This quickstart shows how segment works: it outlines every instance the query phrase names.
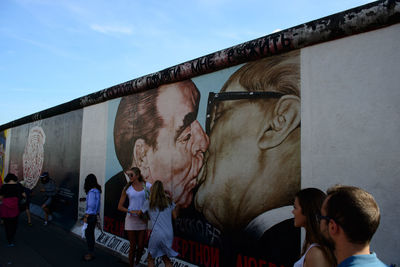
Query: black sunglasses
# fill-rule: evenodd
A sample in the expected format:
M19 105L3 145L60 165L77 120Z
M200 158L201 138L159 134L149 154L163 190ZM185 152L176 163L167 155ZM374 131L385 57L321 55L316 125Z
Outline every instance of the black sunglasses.
M214 110L215 106L218 102L225 101L233 100L252 99L281 98L284 94L277 92L269 92L271 91L263 92L253 92L245 91L243 92L222 92L218 93L210 92L209 95L207 104L206 127L206 132L209 136L210 132L210 128L212 117L212 113Z

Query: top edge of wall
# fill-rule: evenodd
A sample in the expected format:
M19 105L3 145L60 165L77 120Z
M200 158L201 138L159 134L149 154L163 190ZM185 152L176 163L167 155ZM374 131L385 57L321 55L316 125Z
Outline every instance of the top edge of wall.
M0 126L1 131L24 124L58 115L127 95L159 87L161 85L181 81L246 62L302 48L319 43L325 42L377 29L399 23L400 19L400 0L387 0L374 2L325 17L271 34L194 59L151 74L146 75L99 91L13 121Z

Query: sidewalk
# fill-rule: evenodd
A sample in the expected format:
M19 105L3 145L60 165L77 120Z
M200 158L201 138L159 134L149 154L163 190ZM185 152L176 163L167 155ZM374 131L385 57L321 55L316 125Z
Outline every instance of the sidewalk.
M15 247L7 247L7 242L5 237L4 226L0 224L0 267L60 267L83 266L88 267L92 266L100 267L105 266L122 267L126 267L129 265L122 261L118 256L114 256L111 252L103 248L96 247L95 252L96 258L89 262L82 261L82 257L87 250L86 242L78 237L51 223L47 226L42 225L43 221L37 217L33 216L32 220L33 226L27 226L26 213L22 213L19 220L15 243Z

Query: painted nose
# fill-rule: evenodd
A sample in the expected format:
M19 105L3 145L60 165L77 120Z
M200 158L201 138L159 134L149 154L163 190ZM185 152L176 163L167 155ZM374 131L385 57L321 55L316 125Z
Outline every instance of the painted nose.
M192 154L194 155L198 153L198 152L202 152L204 153L207 149L209 145L209 138L206 134L201 126L197 120L196 120L192 123L191 128L191 134L193 138L192 148Z

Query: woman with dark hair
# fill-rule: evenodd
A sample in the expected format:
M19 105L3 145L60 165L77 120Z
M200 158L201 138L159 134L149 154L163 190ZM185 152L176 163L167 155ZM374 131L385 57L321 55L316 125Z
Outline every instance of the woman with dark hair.
M172 217L175 219L177 215L175 208L175 203L173 203L165 191L161 181L157 180L151 188L150 196L150 200L146 202L141 212L142 213L148 212L153 227L150 235L148 247L148 266L153 267L155 258L161 257L166 267L172 267L171 257L175 257L179 254L172 249L173 235Z
M329 267L336 266L336 260L329 245L325 242L320 230L319 222L317 218L320 213L321 207L326 197L326 194L317 188L308 188L300 190L296 195L292 212L294 216L294 227L301 227L305 228L305 238L302 249L301 257L294 265L294 267Z
M145 233L147 226L147 221L138 215L141 210L146 198L148 198L151 185L150 183L144 181L139 168L134 167L125 172L129 178L129 182L123 189L118 205L118 210L126 213L125 222L125 230L127 233L130 244L129 255L129 266L132 267L139 264L144 248ZM127 197L129 201L128 208L124 207L124 204Z
M17 228L18 222L18 218L20 211L19 206L19 202L21 199L26 197L23 187L19 182L18 184L18 178L14 174L8 173L4 180L5 184L0 188L0 200L2 200L2 204L0 206L0 217L3 219L6 236L8 242L8 246L14 246L14 243L13 243Z
M85 231L85 236L87 241L88 249L88 253L84 255L84 261L91 261L94 257L95 236L94 234L97 221L97 216L100 212L101 186L98 184L96 176L93 174L89 174L85 180L84 186L84 190L87 195L86 202L86 209L84 217L84 222L87 223L87 227Z

